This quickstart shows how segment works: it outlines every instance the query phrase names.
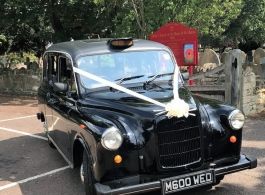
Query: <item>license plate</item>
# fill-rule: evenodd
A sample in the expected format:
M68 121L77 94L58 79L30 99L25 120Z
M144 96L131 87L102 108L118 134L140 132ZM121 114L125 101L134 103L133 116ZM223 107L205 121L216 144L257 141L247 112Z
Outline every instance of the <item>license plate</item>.
M212 170L209 170L205 171L201 171L189 174L182 175L180 176L163 179L161 180L162 184L162 195L167 194L175 192L184 190L201 186L211 184L213 183L215 179L214 173Z

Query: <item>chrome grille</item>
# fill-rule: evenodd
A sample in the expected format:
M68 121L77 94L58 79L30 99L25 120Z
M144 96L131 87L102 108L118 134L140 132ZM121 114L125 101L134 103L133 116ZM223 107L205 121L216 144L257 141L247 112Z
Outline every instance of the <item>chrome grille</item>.
M168 168L179 167L198 162L201 158L201 148L200 133L200 129L197 116L189 116L188 118L182 117L180 118L174 117L170 119L167 118L162 120L157 123L157 130L158 148L160 165L164 168Z

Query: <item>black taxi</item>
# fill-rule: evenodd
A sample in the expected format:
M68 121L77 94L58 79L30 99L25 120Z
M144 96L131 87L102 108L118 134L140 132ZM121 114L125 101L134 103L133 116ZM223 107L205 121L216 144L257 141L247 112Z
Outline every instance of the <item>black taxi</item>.
M257 167L257 159L251 155L241 154L242 130L245 119L244 114L236 108L221 102L192 95L184 85L184 80L189 79L187 74L179 72L176 60L169 48L157 42L128 38L114 38L112 39L97 39L70 41L54 44L47 49L43 56L43 74L42 83L38 91L38 101L39 111L36 116L44 125L44 131L47 136L49 145L57 149L72 168L76 167L80 168L80 177L85 187L86 195L101 194L130 194L147 193L159 189L163 195L205 185L214 185L220 182L226 174Z

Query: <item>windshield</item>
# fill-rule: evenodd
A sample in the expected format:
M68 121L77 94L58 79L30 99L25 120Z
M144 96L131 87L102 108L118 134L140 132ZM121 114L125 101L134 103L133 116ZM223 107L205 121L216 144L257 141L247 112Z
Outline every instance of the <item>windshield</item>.
M85 71L100 77L104 79L121 85L131 83L145 82L155 75L159 74L174 73L174 66L173 61L170 56L168 52L164 51L140 51L138 52L123 52L108 54L102 54L98 55L86 56L81 57L77 60L78 68ZM82 86L89 89L106 86L106 85L93 80L81 75L80 77ZM167 75L155 78L155 81L168 80L172 79L172 75L169 74Z

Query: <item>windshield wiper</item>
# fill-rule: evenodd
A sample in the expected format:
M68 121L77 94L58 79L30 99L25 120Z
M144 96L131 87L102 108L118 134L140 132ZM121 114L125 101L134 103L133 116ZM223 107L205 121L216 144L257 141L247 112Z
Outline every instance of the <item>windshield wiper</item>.
M144 83L147 84L148 84L153 81L157 78L163 77L166 76L173 75L173 73L165 73L161 74L158 74L150 76L147 78L151 78Z
M146 75L139 75L135 76L125 77L115 80L116 82L116 84L120 84L124 81L130 80L138 78L145 76Z
M152 83L151 87L147 85L149 85L150 84L143 83L143 89L149 91L149 90L154 88L158 88L162 91L165 92L165 89L162 87L154 83Z

